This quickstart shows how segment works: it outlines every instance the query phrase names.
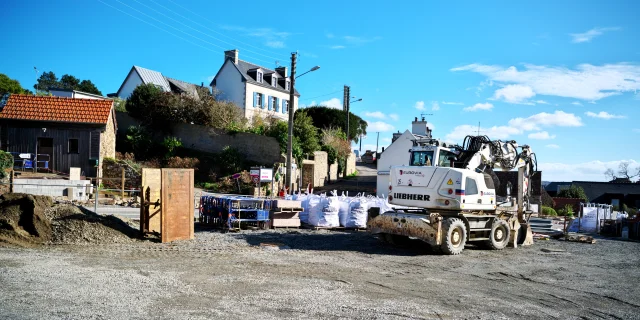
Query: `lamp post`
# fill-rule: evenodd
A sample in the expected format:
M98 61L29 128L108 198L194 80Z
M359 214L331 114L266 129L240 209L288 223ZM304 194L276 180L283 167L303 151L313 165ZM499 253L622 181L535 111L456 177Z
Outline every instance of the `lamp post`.
M292 145L293 137L294 115L294 111L295 103L294 105L295 91L294 87L295 85L295 79L310 72L318 70L321 67L315 66L309 70L301 74L297 77L295 76L297 56L297 52L293 52L291 58L291 71L289 93L288 112L289 113L288 128L287 154L286 161L286 183L285 187L289 188L290 192L293 192L292 183Z
M350 127L350 104L356 102L362 101L364 99L360 98L356 100L354 100L350 101L351 98L356 98L347 96L346 111L346 130L345 135L347 139L351 146L351 140L349 135ZM347 167L345 164L343 171L343 177L347 177ZM349 91L348 92L350 91L350 87L347 87Z

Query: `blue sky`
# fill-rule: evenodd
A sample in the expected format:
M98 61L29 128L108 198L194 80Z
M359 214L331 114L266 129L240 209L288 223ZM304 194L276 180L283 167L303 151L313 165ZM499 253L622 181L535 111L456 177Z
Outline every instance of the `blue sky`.
M388 145L392 132L409 129L411 120L422 113L434 114L426 117L434 127L434 137L461 143L464 135L475 133L480 121L480 130L494 139L512 139L532 146L538 157L544 180L603 180L606 168L616 168L620 161L631 161L633 166L640 167L640 42L639 1L499 1L481 4L473 1L442 2L428 1L370 1L366 3L344 1L298 2L246 1L241 3L213 1L141 0L33 1L9 1L0 10L0 27L5 31L1 45L0 72L20 81L23 86L31 88L37 79L33 68L92 80L103 93L116 92L133 64L159 71L168 76L195 83L208 82L223 63L223 50L237 48L241 59L272 68L278 63L286 65L292 51L299 51L299 72L320 64L321 69L300 78L296 84L301 94L301 104L321 103L340 108L343 84L351 86L351 94L364 100L352 104L352 111L370 122L368 136L363 141L363 149L375 149L376 132L380 131L380 146Z

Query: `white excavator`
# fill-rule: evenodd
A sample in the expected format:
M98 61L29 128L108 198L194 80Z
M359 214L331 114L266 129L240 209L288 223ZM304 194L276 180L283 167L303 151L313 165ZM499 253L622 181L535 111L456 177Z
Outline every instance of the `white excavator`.
M411 149L409 166L394 166L390 168L388 199L394 210L385 212L370 212L368 230L389 243L400 244L414 238L424 241L435 251L451 255L460 254L467 243L472 242L493 250L501 250L510 244L514 247L532 244L532 235L528 220L531 214L530 205L531 190L530 179L535 172L536 157L528 145L519 146L515 141L490 140L487 136L467 136L462 146L451 146L434 139L415 139ZM500 185L494 170L510 171L518 169L517 196L510 197L511 184L507 184L507 197L497 197L496 190Z

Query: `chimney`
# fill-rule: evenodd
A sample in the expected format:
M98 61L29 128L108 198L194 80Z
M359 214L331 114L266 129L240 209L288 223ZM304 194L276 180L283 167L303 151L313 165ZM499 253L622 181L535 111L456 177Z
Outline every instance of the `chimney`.
M419 122L417 116L414 121L412 123L412 134L417 135L425 136L429 138L431 138L431 131L427 126L427 121L424 120L424 118L420 121Z
M281 66L283 67L278 67L274 70L283 77L286 78L288 77L288 71L287 67Z
M225 56L225 63L227 59L231 59L236 65L238 62L238 55L239 51L236 49L232 49L234 50L229 50L224 52Z

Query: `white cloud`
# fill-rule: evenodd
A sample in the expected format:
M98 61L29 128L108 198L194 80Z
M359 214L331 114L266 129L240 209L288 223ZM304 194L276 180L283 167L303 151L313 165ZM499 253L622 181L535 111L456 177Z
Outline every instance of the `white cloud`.
M440 110L440 106L438 102L437 101L433 101L432 104L432 111L435 111Z
M482 110L491 111L489 110L493 109L493 105L490 103L476 103L475 105L468 107L467 107L462 110L467 111L476 111Z
M583 106L583 104L577 101L575 101L571 103L572 105L579 106Z
M348 43L355 45L361 45L367 43L373 42L381 39L382 38L378 36L369 38L366 37L352 36L347 35L342 38Z
M381 121L371 122L372 121L367 121L367 131L372 132L383 132L394 131L395 127L394 126Z
M526 118L514 118L509 121L509 126L516 128L519 128L524 131L540 130L541 127L557 126L566 127L575 127L582 126L583 124L580 117L575 116L574 114L561 111L556 111L553 113L548 113L544 112L536 114Z
M342 49L346 48L345 46L341 45L335 45L328 47L331 49Z
M441 103L444 105L464 105L464 103L458 102L452 102L442 101Z
M335 37L332 33L327 33L326 36L327 38L331 39Z
M448 134L445 138L448 142L449 141L461 143L461 140L465 138L468 135L477 135L479 130L480 135L486 135L493 139L505 139L512 135L522 133L519 129L507 126L494 126L490 128L486 128L470 125L461 125L455 127L452 132Z
M589 111L590 112L586 112L585 114L590 117L603 119L607 120L612 119L619 119L626 118L626 116L620 115L610 114L604 111L602 111L598 113L596 113Z
M550 103L546 101L542 100L535 100L537 101L533 101L537 104L542 104L549 105Z
M266 46L273 48L283 48L285 46L283 41L267 41L266 44Z
M532 139L545 140L551 139L555 139L556 135L548 135L550 134L546 131L540 131L542 132L537 132L529 134L528 137L528 138Z
M417 110L424 111L425 109L425 105L424 101L419 101L415 103L415 107Z
M389 118L390 118L395 121L397 121L399 119L399 115L397 114L389 114Z
M552 114L543 112L524 118L514 118L509 121L507 126L495 126L488 128L479 127L479 134L488 136L493 139L505 139L513 135L521 134L527 131L540 131L541 127L552 127L556 126L569 127L575 127L583 125L581 118L570 113L566 113L562 111L556 111ZM454 130L445 137L449 141L456 141L461 139L468 135L478 135L478 126L472 125L461 125L454 128Z
M561 148L560 147L560 146L556 144L549 144L545 146L548 148L557 149Z
M638 133L640 133L640 128L637 128L633 129L633 132Z
M369 117L374 118L383 119L383 120L387 118L387 116L383 113L379 111L374 111L376 112L364 112L363 114L365 117Z
M507 87L499 89L495 94L502 97L516 99L525 96L542 95L555 96L578 99L589 101L596 101L603 98L628 92L635 92L640 90L640 64L620 63L597 66L586 64L579 65L574 69L569 69L565 67L541 66L525 64L522 71L513 66L507 68L500 66L473 64L449 69L453 71L467 71L479 73L487 76L488 80L510 85L522 85L518 90L512 88L503 90ZM528 87L532 90L529 91L523 87Z
M528 86L524 85L519 85L508 85L502 88L495 91L494 95L494 99L503 100L510 103L522 103L527 101L525 100L532 97L536 95L535 94L532 88Z
M318 103L319 104L317 105L329 107L327 108L341 109L343 108L342 103L338 98L334 98Z
M542 179L546 181L606 181L608 180L604 174L605 171L610 168L616 171L618 168L620 162L625 161L629 162L631 168L639 167L640 163L634 160L618 160L605 162L599 161L593 161L582 163L566 164L568 163L540 163L537 169L542 171Z
M610 27L608 28L594 28L583 33L570 34L573 43L578 43L589 42L594 38L601 35L605 32L612 31L616 31L621 29L618 27Z
M382 138L381 141L386 142L391 142L391 138Z

